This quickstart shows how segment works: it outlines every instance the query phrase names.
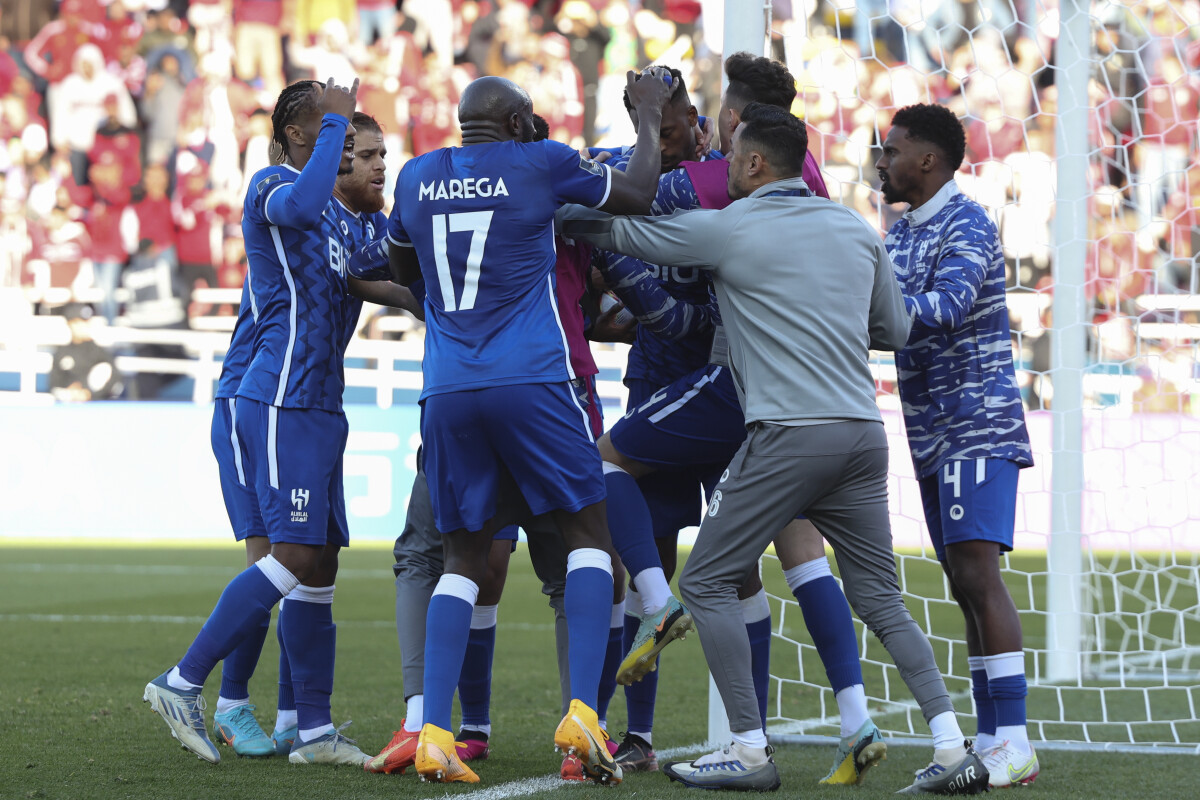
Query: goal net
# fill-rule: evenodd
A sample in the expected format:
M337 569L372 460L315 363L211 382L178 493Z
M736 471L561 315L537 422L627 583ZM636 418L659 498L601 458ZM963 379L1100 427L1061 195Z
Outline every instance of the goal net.
M1001 231L1006 259L1013 349L1037 465L1021 472L1015 549L1001 564L1024 624L1030 736L1049 745L1200 752L1200 408L1198 263L1200 188L1196 119L1200 114L1200 4L1194 0L1111 2L1034 0L928 1L830 0L774 5L772 46L799 79L797 105L832 194L886 231L901 211L881 204L873 162L894 110L915 102L944 102L964 118L968 158L957 178L961 188L988 208ZM900 417L893 362L883 355L874 363L892 449L890 497L900 582L913 617L927 631L968 735L975 730L963 622L933 557ZM837 708L819 659L772 556L762 566L775 613L769 731L775 739L837 735ZM859 626L865 681L875 722L892 737L925 736L929 729L881 644Z

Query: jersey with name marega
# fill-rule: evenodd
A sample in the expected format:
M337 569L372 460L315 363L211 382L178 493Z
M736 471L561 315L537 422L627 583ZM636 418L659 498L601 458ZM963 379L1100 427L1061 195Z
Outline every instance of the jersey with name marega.
M607 201L611 186L610 168L580 158L578 152L559 142L547 140L532 143L496 142L441 149L407 161L398 178L387 235L392 246L415 246L426 288L426 327L423 396L495 386L568 381L574 378L555 293L554 212L566 202L597 208Z
M905 214L889 231L885 241L913 323L907 345L896 353L900 394L912 457L918 478L929 477L950 460L1000 458L1030 467L1033 459L1013 363L1004 284L1004 260L996 228L981 206L960 193L952 180L924 205Z
M283 408L305 408L341 412L344 389L343 363L345 347L356 324L361 305L348 295L346 264L354 246L350 227L332 193L344 140L345 119L329 113L324 117L319 138L303 173L288 165L270 166L254 174L244 202L243 229L249 266L249 280L255 331L253 355L236 395Z

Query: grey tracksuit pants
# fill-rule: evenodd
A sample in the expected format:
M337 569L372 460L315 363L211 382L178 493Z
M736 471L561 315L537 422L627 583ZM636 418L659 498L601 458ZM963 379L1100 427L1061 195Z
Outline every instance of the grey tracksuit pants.
M798 427L753 422L747 437L718 484L678 586L694 618L708 664L720 692L734 732L758 730L761 725L751 672L751 652L736 592L776 534L798 514L805 514L833 547L847 598L857 615L885 646L927 720L953 708L928 640L904 606L895 569L887 499L888 445L881 422L848 421Z
M427 609L435 587L443 572L444 561L441 537L436 527L425 472L419 468L411 492L405 525L394 546L396 585L396 625L402 660L403 691L405 698L423 693L425 636ZM515 509L508 509L503 497L500 502L501 512L514 515L527 533L531 560L555 615L556 647L562 692L562 712L565 716L571 698L567 654L567 633L564 604L567 551L560 532L548 515L527 518Z

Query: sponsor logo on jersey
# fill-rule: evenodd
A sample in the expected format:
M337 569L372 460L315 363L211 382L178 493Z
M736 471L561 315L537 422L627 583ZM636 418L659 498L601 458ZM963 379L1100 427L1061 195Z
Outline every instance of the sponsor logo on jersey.
M494 182L490 177L454 179L447 181L439 181L435 183L420 183L418 200L471 199L505 196L510 196L503 178L496 178Z

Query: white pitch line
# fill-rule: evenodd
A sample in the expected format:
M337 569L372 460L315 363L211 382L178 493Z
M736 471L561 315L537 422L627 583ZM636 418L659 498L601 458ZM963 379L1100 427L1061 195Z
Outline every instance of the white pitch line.
M93 615L71 614L11 614L0 614L0 622L70 623L155 624L183 624L192 625L203 624L207 618L199 616L142 615ZM511 623L501 622L497 625L500 630L519 631L553 631L555 627L553 623ZM395 628L395 621L367 620L335 621L339 628Z
M501 784L472 792L468 795L471 800L501 800L532 795L540 792L559 791L589 784L585 782L565 781L557 774L540 777L525 779ZM658 758L668 760L705 750L706 746L703 742L690 745L657 751ZM438 800L447 800L461 795L447 793Z

